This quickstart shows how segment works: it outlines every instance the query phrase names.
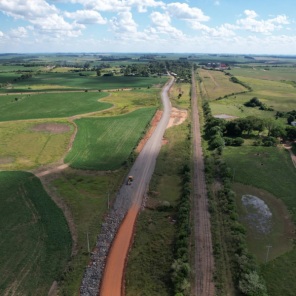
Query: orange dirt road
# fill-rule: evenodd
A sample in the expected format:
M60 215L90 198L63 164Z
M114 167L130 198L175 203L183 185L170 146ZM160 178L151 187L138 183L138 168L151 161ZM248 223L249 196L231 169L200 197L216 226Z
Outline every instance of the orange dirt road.
M101 287L99 296L119 296L123 295L122 290L123 285L122 284L123 276L124 272L125 264L129 250L132 239L135 221L136 220L139 209L138 205L134 205L128 212L124 220L119 229L112 246L107 260Z

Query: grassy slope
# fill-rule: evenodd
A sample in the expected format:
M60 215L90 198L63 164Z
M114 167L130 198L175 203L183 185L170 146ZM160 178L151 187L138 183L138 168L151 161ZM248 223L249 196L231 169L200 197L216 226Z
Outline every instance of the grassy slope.
M228 164L235 172L235 181L240 183L247 184L264 189L284 201L295 223L296 219L296 201L295 197L296 187L296 172L293 166L289 155L287 151L273 147L266 148L264 147L252 147L245 146L238 148L227 148L224 152L224 156ZM263 274L266 281L269 295L275 296L280 295L291 296L295 295L296 285L294 278L295 272L296 249L295 248L290 252L285 254L269 262L263 269Z
M93 118L86 118L77 120L78 132L72 148L68 155L66 157L64 161L70 163L71 167L86 169L111 170L119 168L126 160L137 144L145 128L150 121L155 111L155 108L143 108L128 114L115 117Z
M39 180L29 173L19 172L0 172L0 179L1 202L0 213L1 240L0 245L0 270L1 274L0 285L0 294L3 294L11 288L15 293L23 295L47 295L52 282L60 277L69 257L71 250L71 239L66 222L60 209L58 209L51 199L45 192Z
M65 121L36 121L32 122L4 122L0 123L0 136L1 140L0 147L0 169L12 170L19 169L30 169L38 166L55 162L62 158L67 151L68 145L73 129L72 125ZM37 132L31 130L38 123L57 123L68 124L70 127L70 131L65 133L56 134L43 131Z
M119 171L106 174L90 174L82 172L65 172L58 177L53 183L61 197L69 207L73 216L74 222L76 226L78 237L77 254L70 263L70 267L62 282L60 284L61 295L77 295L78 293L84 271L89 261L89 257L87 253L87 232L89 237L90 247L92 250L95 245L97 236L100 230L100 226L107 208L108 202L108 191L111 204L120 183L122 182L124 171Z
M4 96L0 97L0 121L43 118L48 118L65 117L106 109L112 106L111 104L98 102L99 99L106 97L106 93L83 93L67 93L26 95Z

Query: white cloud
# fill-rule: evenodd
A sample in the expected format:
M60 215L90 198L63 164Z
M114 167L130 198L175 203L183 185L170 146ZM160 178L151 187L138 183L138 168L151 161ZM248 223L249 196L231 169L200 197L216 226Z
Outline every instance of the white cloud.
M127 0L126 2L128 6L133 6L137 7L139 13L140 12L146 12L148 8L164 7L165 5L162 1L148 0Z
M130 9L126 2L127 1L113 0L73 0L70 2L74 3L78 3L82 5L87 9L89 10L104 11L111 11L116 12L121 11L125 11Z
M14 1L8 0L1 0L0 3L0 10L7 14L8 15L15 17L13 18L28 19L32 19L38 17L44 17L42 16L49 14L56 13L58 12L57 8L53 5L49 5L46 1L42 0L12 0Z
M17 19L22 19L27 21L33 25L35 34L50 34L51 36L58 37L66 36L69 37L76 37L80 35L81 31L84 27L83 25L75 23L76 22L70 23L66 22L58 9L53 5L48 4L46 1L42 0L1 0L0 5L0 10L4 12L4 13Z
M1 30L0 32L0 38L5 36L4 35L4 34Z
M111 27L114 32L119 33L136 33L137 31L137 25L135 21L133 20L132 13L128 11L124 11L126 12L119 12L117 15L117 17L113 17L110 21Z
M208 21L210 18L203 13L201 9L193 7L190 7L187 3L183 3L175 2L177 3L172 3L167 5L167 11L169 12L170 16L180 19L187 20L194 20L200 22Z
M159 12L153 12L150 16L152 22L155 26L155 28L150 28L150 31L154 33L169 34L169 37L174 38L183 38L184 36L183 31L179 30L171 25L171 20L170 16L166 13L163 14Z
M71 13L69 12L65 12L65 16L68 18L74 19L78 24L96 24L94 23L101 24L106 24L107 22L107 20L102 17L101 14L96 11L90 10L79 10Z
M27 32L26 28L22 27L17 27L19 28L13 29L9 32L9 36L10 38L14 38L19 39L27 37Z
M251 10L245 10L244 13L247 17L237 20L237 24L241 27L239 28L249 31L258 33L269 34L274 31L282 28L283 26L281 25L286 25L290 23L286 15L280 15L270 19L264 20L257 20L258 16L258 15L255 11Z

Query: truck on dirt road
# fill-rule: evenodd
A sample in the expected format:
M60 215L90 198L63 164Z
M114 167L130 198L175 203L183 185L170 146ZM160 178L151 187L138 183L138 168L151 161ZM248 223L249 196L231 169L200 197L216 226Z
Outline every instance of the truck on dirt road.
M125 184L130 185L131 185L133 181L133 176L128 176L127 183Z

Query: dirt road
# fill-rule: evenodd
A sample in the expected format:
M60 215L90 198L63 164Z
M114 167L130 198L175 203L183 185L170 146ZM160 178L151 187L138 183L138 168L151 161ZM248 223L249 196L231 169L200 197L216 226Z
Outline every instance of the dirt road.
M215 292L215 289L213 281L214 261L212 250L212 244L211 231L210 218L208 210L207 192L205 183L204 164L201 143L201 136L198 110L197 103L197 97L195 79L193 71L192 76L192 96L191 94L192 108L193 141L194 149L193 153L194 165L194 225L195 247L195 283L193 291L195 296L214 296Z
M170 117L171 110L171 106L168 95L168 91L174 81L172 78L163 88L161 97L164 108L163 115L154 132L145 145L138 157L129 173L129 175L135 176L132 185L123 185L119 193L122 198L117 198L114 205L115 211L126 207L126 202L128 201L129 210L114 240L108 257L100 290L100 296L122 296L122 280L123 280L125 264L128 253L129 245L132 239L134 225L136 218L136 216L142 204L143 199L149 184L162 143L162 139Z

